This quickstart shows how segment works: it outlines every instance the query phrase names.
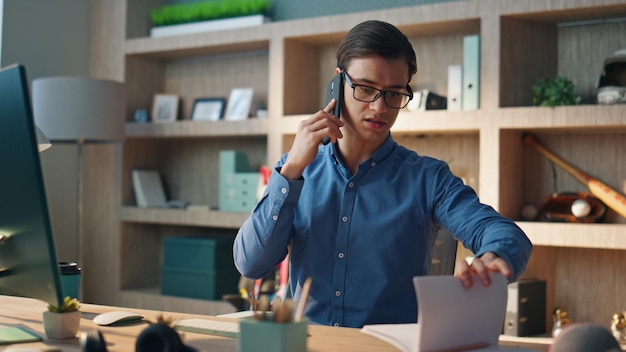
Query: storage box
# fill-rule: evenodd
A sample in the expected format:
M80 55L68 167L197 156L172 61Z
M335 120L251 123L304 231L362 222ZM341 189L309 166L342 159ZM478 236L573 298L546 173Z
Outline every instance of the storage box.
M245 153L233 150L221 150L219 153L219 169L220 175L222 172L227 173L233 173L248 172L252 171L251 167L246 154Z
M223 211L246 212L251 211L256 203L256 194L260 173L247 173L221 173L219 195L219 208Z
M171 268L208 271L215 270L235 270L232 251L233 239L229 238L199 238L177 237L165 237L163 240L163 266Z
M542 335L546 333L545 314L546 316L546 281L538 280L525 279L508 285L508 292L507 307L503 331L504 335L515 336L527 336Z
M223 295L238 291L238 286L240 275L234 270L223 270L219 271L209 270L198 270L168 267L163 266L161 274L161 293L165 295L170 295L191 298L211 300L221 300Z
M308 318L297 322L285 323L278 323L271 321L264 321L249 318L240 320L240 331L238 341L238 352L270 351L275 352L307 352L307 338Z

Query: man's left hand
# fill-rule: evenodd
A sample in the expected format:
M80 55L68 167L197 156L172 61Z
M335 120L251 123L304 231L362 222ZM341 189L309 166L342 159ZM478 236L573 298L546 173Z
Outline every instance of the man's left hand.
M473 275L478 275L483 285L488 286L491 284L490 273L500 272L506 277L508 278L512 276L512 271L505 261L492 252L488 252L479 257L475 257L470 260L460 260L456 263L454 276L460 279L465 288L470 288L473 284Z

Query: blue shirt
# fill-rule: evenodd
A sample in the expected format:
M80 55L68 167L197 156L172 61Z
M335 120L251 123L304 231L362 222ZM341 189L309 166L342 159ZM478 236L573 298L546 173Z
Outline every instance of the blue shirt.
M290 288L295 300L299 298L302 285L308 276L313 282L305 313L312 322L327 325L360 327L366 324L417 322L417 304L412 277L428 274L436 233L431 229L439 224L444 226L469 249L478 256L490 251L504 259L514 272L512 282L524 271L532 250L530 241L514 222L502 216L489 206L480 203L473 189L464 185L461 179L453 175L445 162L417 154L399 145L390 136L369 159L361 163L355 176L344 166L333 144L320 147L316 159L305 169L302 179L289 181L278 172L286 159L286 155L278 162L263 196L238 232L233 249L235 265L244 277L261 278L278 265L287 254L290 245Z

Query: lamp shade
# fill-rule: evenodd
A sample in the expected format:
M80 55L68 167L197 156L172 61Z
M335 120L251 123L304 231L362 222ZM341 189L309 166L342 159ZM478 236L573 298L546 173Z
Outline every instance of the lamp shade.
M50 140L109 141L118 141L124 139L125 103L124 85L119 82L82 77L48 77L33 80L32 87L33 110L36 123Z

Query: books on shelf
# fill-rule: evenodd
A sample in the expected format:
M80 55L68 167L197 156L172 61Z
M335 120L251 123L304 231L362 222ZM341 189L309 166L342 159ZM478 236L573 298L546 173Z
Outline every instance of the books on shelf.
M162 208L166 207L167 202L164 190L159 173L154 170L132 170L132 179L136 202L138 207L147 208L155 207Z
M419 309L417 323L399 324L376 324L364 326L361 331L387 342L404 352L437 351L531 351L527 349L508 347L498 347L498 341L503 324L507 302L507 280L502 274L492 274L492 285L484 287L476 275L474 279L474 286L469 289L464 288L458 278L451 276L426 276L413 278Z

